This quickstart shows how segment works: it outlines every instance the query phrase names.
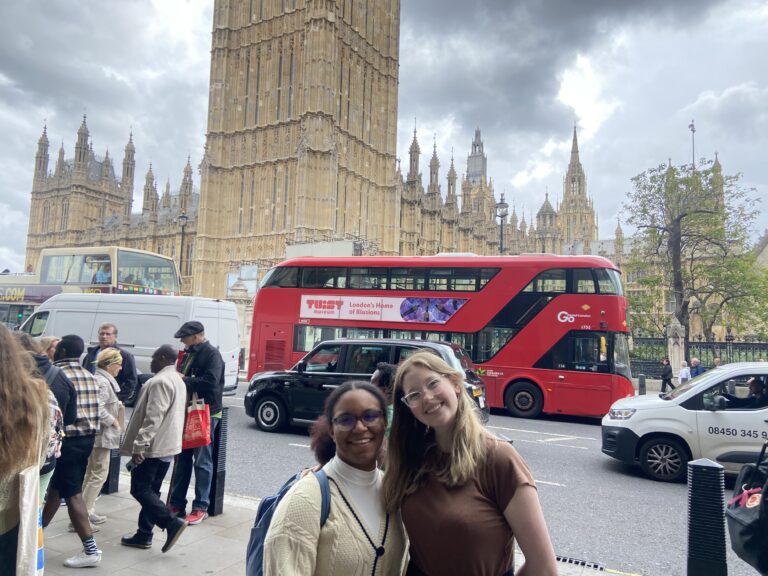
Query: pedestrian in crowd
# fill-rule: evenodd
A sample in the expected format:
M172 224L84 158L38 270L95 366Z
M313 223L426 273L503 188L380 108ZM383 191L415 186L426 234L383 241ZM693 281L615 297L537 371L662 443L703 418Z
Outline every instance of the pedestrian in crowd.
M55 363L73 383L77 394L76 421L72 424L65 427L60 456L51 479L48 496L43 512L43 526L48 527L58 510L62 497L66 501L67 509L71 522L83 545L83 550L76 555L65 560L64 566L75 568L93 566L100 564L101 554L93 535L94 530L89 521L87 509L82 496L83 481L96 434L99 428L99 385L94 376L80 365L79 360L84 351L84 342L78 335L67 335L62 337L56 348Z
M691 373L687 363L684 359L681 363L681 368L679 372L678 378L680 384L684 384L686 382L691 379Z
M87 368L91 373L95 374L97 369L96 359L99 352L106 349L113 348L119 351L122 357L122 367L115 379L121 389L118 395L119 400L125 403L132 400L137 387L137 373L135 364L135 360L132 354L117 344L118 329L113 323L104 323L99 327L98 334L99 344L88 348L87 353L83 361L83 366Z
M670 391L675 389L675 387L672 383L673 373L672 368L669 362L669 359L665 357L662 360L662 365L663 365L661 377L661 393L666 393L666 387L669 385Z
M384 498L386 509L392 513L400 508L410 544L411 570L418 574L511 574L514 567L514 539L518 542L526 560L517 575L549 576L557 573L556 560L531 472L523 459L511 445L492 436L482 426L473 404L463 389L463 375L434 354L419 352L405 360L399 367L394 384L394 410L386 473L384 477Z
M118 398L120 388L115 378L122 368L122 356L119 350L111 347L100 351L96 359L97 368L95 375L99 385L99 430L95 437L94 446L89 459L83 486L83 497L88 513L91 524L98 525L104 523L108 518L104 515L95 513L95 502L108 475L111 449L120 448L120 440L121 428L119 418L121 410L121 404Z
M173 337L181 339L185 347L185 353L180 362L180 372L183 374L188 400L194 392L206 402L210 411L210 444L202 447L184 450L177 456L173 475L170 501L171 511L179 517L186 517L190 525L199 524L209 516L207 512L210 502L210 490L213 473L213 446L215 437L222 415L222 399L225 367L223 359L218 350L206 339L203 324L197 321L188 321L181 326ZM186 496L191 478L193 466L195 474L195 495L189 516L186 516Z
M43 352L43 353L47 355L52 363L54 359L55 350L56 346L60 339L55 336L42 336L37 339Z
M399 510L385 511L381 495L383 472L377 468L377 457L384 438L386 401L380 390L369 382L349 381L336 388L327 398L324 413L312 429L312 444L317 459L320 463L330 458L323 468L329 479L331 495L331 508L325 524L320 526L321 493L317 479L310 473L300 479L278 504L266 535L264 550L264 575L277 576L403 574L405 566L406 541Z
M376 365L376 369L371 376L371 383L378 387L382 392L387 400L387 407L386 411L387 421L387 428L384 436L388 438L390 433L393 410L391 399L392 384L397 370L397 365L381 362Z
M721 364L721 359L719 356L715 356L713 360L713 364L715 368L719 367Z
M19 343L31 356L35 363L33 376L44 379L48 385L49 391L53 396L53 400L49 399L49 422L52 429L52 435L46 460L40 471L40 489L41 499L44 503L49 485L60 451L61 440L64 426L73 424L76 418L77 402L77 396L74 386L70 380L59 367L53 365L46 354L44 354L39 343L26 333L22 332L14 332Z
M19 473L29 467L42 464L49 443L49 424L48 391L44 380L30 376L34 365L29 355L24 352L6 327L0 323L0 576L11 576L17 573L17 552L20 530L37 530L37 526L21 526L21 513L19 504Z
M706 370L701 364L700 360L696 357L692 357L691 360L691 369L690 367L691 378L694 378L705 372Z
M166 541L161 552L169 551L186 527L186 521L173 515L160 498L161 486L173 457L181 452L181 447L186 404L186 388L183 380L174 367L178 355L176 349L169 345L162 345L152 355L151 370L155 375L143 386L125 433L121 454L131 457L131 494L141 505L138 521L138 530L134 535L122 537L121 545L144 549L152 547L154 525L166 530Z

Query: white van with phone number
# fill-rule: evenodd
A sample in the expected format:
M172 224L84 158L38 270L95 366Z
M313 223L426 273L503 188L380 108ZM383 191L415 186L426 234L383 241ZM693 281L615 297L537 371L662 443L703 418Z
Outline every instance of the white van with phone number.
M722 465L728 474L737 474L744 464L755 462L763 444L768 438L768 396L755 397L754 393L761 388L765 392L768 381L768 362L746 362L725 365L708 371L678 387L666 395L628 397L615 402L602 421L602 452L627 464L638 464L646 475L655 480L672 482L684 479L687 473L687 462L699 458L707 458Z
M219 349L225 363L224 394L234 394L237 386L240 352L239 322L236 308L233 302L197 297L125 294L88 294L62 293L44 301L19 329L35 337L46 335L61 337L66 334L76 334L83 338L87 347L98 343L98 327L105 323L114 323L118 329L117 343L135 356L137 370L141 373L150 373L151 354L161 345L170 344L181 349L181 344L172 336L185 321L198 320L204 325L206 338Z

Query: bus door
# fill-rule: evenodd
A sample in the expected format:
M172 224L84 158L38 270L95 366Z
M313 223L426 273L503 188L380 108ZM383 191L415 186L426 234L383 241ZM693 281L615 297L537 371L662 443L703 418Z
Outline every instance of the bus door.
M261 323L258 328L258 343L256 351L255 366L251 373L267 371L275 371L286 370L291 367L290 357L291 325L287 323ZM255 361L252 356L251 361Z
M600 415L606 413L611 403L611 381L608 358L608 345L606 333L589 331L570 331L537 362L536 368L548 368L544 377L549 394L546 410L550 412L560 412L577 415Z

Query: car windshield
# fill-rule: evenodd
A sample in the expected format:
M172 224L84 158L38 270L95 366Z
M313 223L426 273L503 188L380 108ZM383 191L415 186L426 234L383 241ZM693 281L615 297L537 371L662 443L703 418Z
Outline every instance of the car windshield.
M683 384L678 386L670 392L661 397L666 400L670 400L678 397L695 387L700 383L705 381L709 381L711 376L717 374L722 371L722 368L715 368L705 372L690 380Z

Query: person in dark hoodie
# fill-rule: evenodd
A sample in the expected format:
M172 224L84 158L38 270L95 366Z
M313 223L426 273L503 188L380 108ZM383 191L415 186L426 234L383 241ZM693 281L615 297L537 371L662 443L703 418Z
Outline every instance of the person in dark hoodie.
M36 372L33 376L45 379L51 392L55 398L57 406L61 413L62 420L59 425L64 426L73 424L76 418L77 398L76 391L72 382L59 367L53 365L41 346L29 334L22 332L15 332L14 334L21 347L31 355L36 364ZM41 499L45 501L45 494L56 464L57 454L49 452L44 463L40 470L40 487ZM52 413L52 428L57 424L53 422L56 415Z
M96 359L100 351L109 348L114 348L120 351L122 358L122 368L115 379L120 387L118 399L128 405L132 404L137 387L137 372L133 355L118 345L117 341L118 329L113 323L103 323L98 330L98 345L87 348L87 353L81 364L94 375L96 371Z

